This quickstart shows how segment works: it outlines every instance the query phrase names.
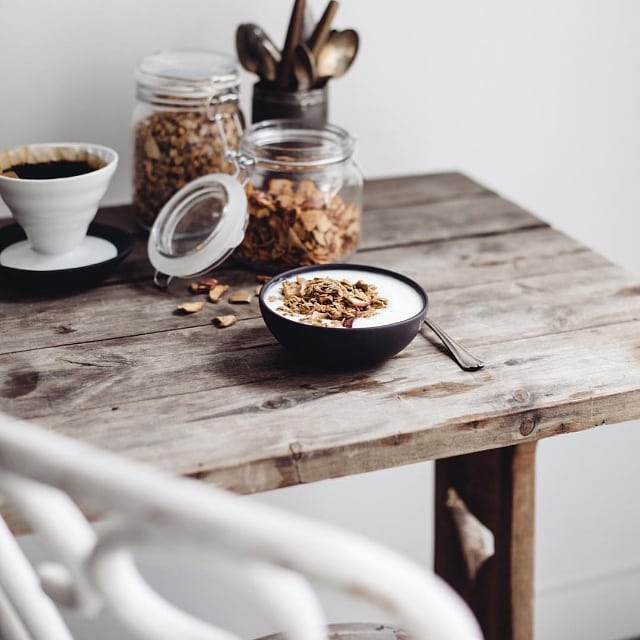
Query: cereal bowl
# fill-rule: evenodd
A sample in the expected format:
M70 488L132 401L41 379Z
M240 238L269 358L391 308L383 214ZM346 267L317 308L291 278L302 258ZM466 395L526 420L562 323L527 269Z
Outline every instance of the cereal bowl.
M424 320L428 305L428 297L420 285L404 275L376 267L351 264L333 264L298 268L281 273L262 287L259 300L262 316L273 336L296 357L317 364L344 367L365 366L389 359L405 348L417 334Z

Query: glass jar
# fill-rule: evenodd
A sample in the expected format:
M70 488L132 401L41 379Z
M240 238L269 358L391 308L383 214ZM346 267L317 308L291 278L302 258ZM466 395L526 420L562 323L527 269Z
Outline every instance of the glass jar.
M355 251L360 240L363 178L353 158L354 140L344 129L328 124L320 128L309 128L294 120L270 120L251 125L244 133L237 152L228 152L235 165L235 175L211 174L191 181L170 198L155 221L148 240L148 256L156 271L156 282L160 284L161 276L185 278L203 274L217 266L231 255L242 263L269 274L300 266L326 264L343 261ZM219 124L223 118L222 113L214 113L212 117Z
M309 129L296 120L268 120L251 125L240 140L239 156L247 171L245 190L247 196L249 217L243 241L234 253L235 257L260 269L275 272L294 267L343 261L355 251L360 240L363 179L353 157L355 141L345 130L331 124Z
M239 104L239 72L234 58L219 52L203 50L176 50L158 52L143 58L136 69L136 104L133 116L134 169L133 174L134 187L133 202L138 220L145 228L150 228L161 209L174 193L196 178L213 173L233 173L236 167L225 154L226 149L236 150L245 124ZM223 116L217 123L212 116L212 111ZM222 140L222 130L226 139Z

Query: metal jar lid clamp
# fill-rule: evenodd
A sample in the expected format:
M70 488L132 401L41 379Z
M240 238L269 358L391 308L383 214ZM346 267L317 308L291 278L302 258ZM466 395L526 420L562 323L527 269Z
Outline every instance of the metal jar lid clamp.
M155 269L154 280L158 286L166 287L173 277L185 278L201 275L223 262L243 240L248 220L247 199L243 186L239 179L241 168L251 164L248 160L241 157L228 146L223 124L223 119L231 117L238 131L242 134L242 127L236 111L228 115L219 110L225 101L212 95L207 104L208 118L217 124L223 146L225 158L235 166L234 175L218 173L207 175L190 182L173 195L161 209L150 232L147 248L149 260Z

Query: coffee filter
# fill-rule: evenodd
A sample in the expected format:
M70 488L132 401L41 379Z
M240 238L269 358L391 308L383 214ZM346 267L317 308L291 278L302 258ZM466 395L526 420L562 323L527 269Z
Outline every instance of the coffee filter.
M106 166L106 162L86 149L64 146L26 145L21 147L0 152L0 173L6 177L20 178L15 172L11 171L11 167L22 165L47 163L59 161L80 162L85 162L93 169L99 169Z

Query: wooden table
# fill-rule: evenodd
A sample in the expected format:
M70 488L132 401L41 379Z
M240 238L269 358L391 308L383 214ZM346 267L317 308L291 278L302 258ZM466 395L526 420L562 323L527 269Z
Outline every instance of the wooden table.
M249 305L207 304L202 312L184 317L173 313L177 303L191 299L184 281L174 282L166 292L154 287L141 233L134 252L109 279L92 289L66 296L17 297L3 289L0 319L0 408L60 432L165 469L245 494L432 459L436 459L436 567L473 605L488 638L532 638L533 609L534 444L541 438L640 416L640 279L461 174L454 173L369 181L365 189L364 237L356 261L398 270L420 282L430 294L430 315L490 364L478 372L461 372L426 327L405 351L381 366L354 372L318 371L292 360L273 339L260 318L256 298ZM447 489L454 487L470 509L495 535L496 552L470 582L461 559L461 544L446 502ZM97 219L136 231L129 209L124 207L101 210ZM225 267L217 278L234 286L255 287L255 273ZM217 330L210 321L214 315L236 313L241 320L232 327Z

